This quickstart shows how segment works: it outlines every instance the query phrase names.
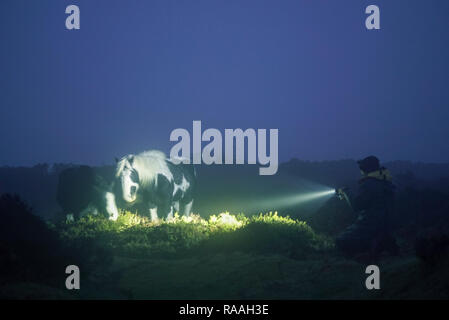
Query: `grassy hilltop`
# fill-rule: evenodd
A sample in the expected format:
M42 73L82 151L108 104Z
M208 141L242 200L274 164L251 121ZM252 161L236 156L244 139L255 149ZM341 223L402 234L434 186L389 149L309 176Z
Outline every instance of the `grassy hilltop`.
M118 220L113 222L101 217L86 216L74 222L62 222L48 226L37 222L27 224L28 230L33 230L34 238L23 241L21 246L12 246L16 232L2 246L2 259L10 266L0 277L0 296L5 298L122 299L355 299L386 298L447 298L448 294L444 279L449 279L446 264L430 270L422 265L413 254L404 253L403 257L382 259L379 264L382 271L382 291L367 291L364 286L366 265L344 258L336 252L331 236L316 233L307 223L271 212L252 216L223 213L205 218L193 214L190 218L175 216L174 220L155 223L129 212L122 212ZM81 271L81 291L67 291L64 286L64 265L77 264ZM31 260L33 264L31 273L27 266ZM47 240L40 242L40 235L45 235Z

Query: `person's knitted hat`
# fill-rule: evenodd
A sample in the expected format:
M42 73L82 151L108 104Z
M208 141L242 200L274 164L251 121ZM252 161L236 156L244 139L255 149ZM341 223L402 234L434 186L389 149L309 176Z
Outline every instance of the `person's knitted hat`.
M359 166L360 170L365 171L363 172L368 173L376 171L380 169L379 159L377 157L373 156L369 156L359 161L357 161L357 162Z

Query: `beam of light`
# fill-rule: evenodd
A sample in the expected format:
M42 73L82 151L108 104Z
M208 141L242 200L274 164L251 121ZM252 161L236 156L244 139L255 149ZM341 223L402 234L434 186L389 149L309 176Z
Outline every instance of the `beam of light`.
M324 200L332 196L336 193L335 189L327 188L324 190L310 192L300 193L292 195L276 197L276 198L260 200L261 201L255 201L254 205L261 208L272 209L284 208L295 205L299 205L308 202L316 200Z

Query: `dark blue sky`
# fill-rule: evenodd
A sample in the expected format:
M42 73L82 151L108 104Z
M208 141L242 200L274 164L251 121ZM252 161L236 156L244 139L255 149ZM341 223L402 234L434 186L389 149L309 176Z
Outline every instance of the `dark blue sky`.
M203 127L226 128L279 128L279 158L284 161L292 157L314 160L357 158L374 153L384 160L449 161L449 0L402 1L356 0L334 1L307 0L281 1L244 0L142 1L59 0L47 1L2 0L0 4L1 43L0 64L0 165L29 165L41 162L111 163L114 157L151 148L170 149L169 134L175 128L182 127L191 130L192 120L202 120ZM381 31L367 31L364 26L365 6L376 3L381 9ZM65 7L70 4L78 4L81 11L81 31L65 30Z

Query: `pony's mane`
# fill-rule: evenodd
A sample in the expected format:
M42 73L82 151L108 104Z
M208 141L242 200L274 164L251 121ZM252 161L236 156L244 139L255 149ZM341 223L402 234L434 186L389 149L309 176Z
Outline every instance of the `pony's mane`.
M158 174L162 168L166 167L166 156L163 152L156 150L150 150L134 155L128 155L120 159L117 163L116 173L116 177L119 177L124 169L126 164L131 162L128 160L132 157L132 162L131 167L136 170L139 176L139 183L143 186L153 183Z
M115 176L118 177L119 177L124 169L125 166L128 160L128 156L125 156L118 160L116 165Z
M157 158L161 160L165 160L166 158L166 156L164 152L157 150L147 150L149 151L145 151L137 155L141 156L152 157Z

